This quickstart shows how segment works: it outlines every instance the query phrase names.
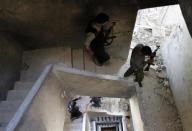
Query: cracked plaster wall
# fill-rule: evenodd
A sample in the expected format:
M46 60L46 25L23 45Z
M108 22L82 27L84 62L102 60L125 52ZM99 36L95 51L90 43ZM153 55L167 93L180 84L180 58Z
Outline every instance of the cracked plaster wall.
M163 50L163 55L166 67L167 67L167 72L170 79L172 89L176 103L178 109L182 120L184 130L187 131L191 131L192 127L192 117L191 119L192 114L191 109L192 111L192 52L191 54L192 46L192 39L190 35L183 17L179 7L178 5L169 8L165 17L163 24L166 25L174 24L175 26L172 30L172 32L170 36L164 45Z

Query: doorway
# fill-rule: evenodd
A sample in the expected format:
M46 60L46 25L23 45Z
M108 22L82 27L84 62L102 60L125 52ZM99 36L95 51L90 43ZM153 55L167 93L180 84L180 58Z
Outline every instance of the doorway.
M116 131L116 127L105 127L100 130L102 131Z

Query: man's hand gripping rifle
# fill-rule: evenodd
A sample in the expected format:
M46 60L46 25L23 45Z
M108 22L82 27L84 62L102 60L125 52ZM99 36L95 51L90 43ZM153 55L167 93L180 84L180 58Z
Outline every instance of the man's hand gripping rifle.
M152 55L151 55L149 60L148 61L146 68L143 70L148 71L149 71L150 65L154 65L152 62L154 61L154 57L156 57L156 53L160 47L161 46L157 46L157 47L153 53L152 51Z
M112 22L112 25L109 27L110 28L104 31L105 33L105 46L108 46L112 44L114 38L116 38L116 37L113 33L113 27L115 26L116 22Z

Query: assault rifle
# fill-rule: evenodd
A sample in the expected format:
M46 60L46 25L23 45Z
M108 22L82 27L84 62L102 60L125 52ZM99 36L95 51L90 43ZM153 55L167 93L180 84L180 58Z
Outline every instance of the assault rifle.
M112 25L109 27L110 28L104 31L105 35L105 46L108 46L112 44L114 38L116 38L116 37L113 33L113 29L116 23L117 22L112 22Z
M157 47L153 53L152 51L152 55L151 55L149 60L153 60L154 58L155 56L156 58L156 53L160 47L161 46L157 46ZM150 65L155 65L152 63L148 63L145 69L143 70L148 71L149 71Z

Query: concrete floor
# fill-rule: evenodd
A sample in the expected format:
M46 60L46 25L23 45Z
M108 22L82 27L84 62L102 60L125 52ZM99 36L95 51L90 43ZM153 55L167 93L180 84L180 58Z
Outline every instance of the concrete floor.
M140 102L143 105L142 110L144 118L144 123L146 126L146 130L149 131L183 131L181 121L177 111L172 93L167 90L163 90L163 86L158 82L157 74L154 70L150 70L150 72L147 72L145 75L144 84L143 82L144 87L141 89L139 93L141 97Z

